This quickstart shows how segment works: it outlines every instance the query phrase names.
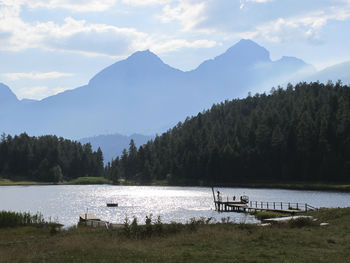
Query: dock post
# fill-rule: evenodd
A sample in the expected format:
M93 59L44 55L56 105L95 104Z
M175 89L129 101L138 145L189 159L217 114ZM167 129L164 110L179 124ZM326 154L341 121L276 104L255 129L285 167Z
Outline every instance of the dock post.
M214 189L215 188L211 187L212 189L213 196L215 207L216 212L218 210L215 196Z

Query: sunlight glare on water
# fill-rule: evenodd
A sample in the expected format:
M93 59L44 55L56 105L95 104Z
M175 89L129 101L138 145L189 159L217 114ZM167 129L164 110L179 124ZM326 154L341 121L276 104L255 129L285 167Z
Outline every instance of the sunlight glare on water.
M238 223L242 222L253 223L257 221L251 216L240 213L218 213L214 210L213 197L211 188L203 187L167 187L145 186L80 185L79 185L58 185L54 186L0 186L0 210L40 212L48 219L55 220L67 226L75 225L78 221L79 215L88 211L103 220L115 223L123 223L126 217L130 219L136 217L141 224L145 222L145 216L152 214L155 220L160 215L162 222L167 223L174 221L185 223L192 218L211 217L218 221L229 216L230 220ZM263 201L305 202L318 207L343 207L349 205L350 193L325 192L317 191L299 191L272 189L223 188L222 188L221 191L224 199L245 194L249 196L250 200ZM106 202L117 202L119 207L107 207Z

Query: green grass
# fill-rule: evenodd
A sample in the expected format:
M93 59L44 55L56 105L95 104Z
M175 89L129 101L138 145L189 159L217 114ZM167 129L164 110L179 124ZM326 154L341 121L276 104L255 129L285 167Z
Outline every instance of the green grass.
M101 177L80 177L70 181L62 182L58 183L46 182L24 181L20 180L19 181L15 181L7 179L0 178L0 186L24 185L48 185L67 184L111 184L113 183L109 180L105 178Z
M306 190L312 190L335 191L350 192L350 184L334 184L312 183L245 183L247 184L219 185L225 187L236 187L259 188L278 188L283 189ZM71 181L58 183L59 184L113 184L110 180L100 177L80 177L76 179ZM50 185L55 183L45 182L40 182L20 180L16 181L0 178L0 186L19 185ZM161 186L166 186L170 185L167 180L157 180L159 181L154 181L146 185ZM127 181L123 179L119 179L119 185L143 185L137 181Z
M111 181L103 177L80 177L78 178L73 180L66 183L67 184L111 184Z
M241 263L248 262L270 263L275 262L296 262L300 263L313 262L328 262L337 263L350 262L350 208L344 209L326 209L307 213L318 218L317 224L299 223L297 227L287 224L264 227L254 225L232 224L206 224L199 223L194 230L187 226L175 227L176 230L172 232L164 229L171 225L163 225L163 230L158 234L146 236L126 235L124 229L116 230L96 229L84 227L74 228L53 234L49 229L43 228L27 227L0 229L0 248L1 262L117 262L237 262ZM322 227L318 226L322 222L329 222L330 226Z
M0 211L0 228L9 227L13 227L31 225L43 225L45 222L42 215L39 213L33 215L27 212L21 213L9 211Z
M23 180L18 181L14 181L7 179L0 178L0 186L4 186L19 185L43 185L54 184L52 183L39 182L31 181L21 181Z
M291 214L286 213L282 213L270 211L262 211L260 212L255 212L250 214L254 215L258 220L262 220L272 218L282 217L291 216Z

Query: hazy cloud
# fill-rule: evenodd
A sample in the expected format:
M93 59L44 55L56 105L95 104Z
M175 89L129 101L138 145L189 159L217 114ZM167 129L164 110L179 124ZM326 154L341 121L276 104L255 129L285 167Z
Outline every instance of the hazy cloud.
M100 12L105 11L109 9L116 4L116 0L22 0L24 1L19 1L22 5L26 5L30 8L43 8L54 9L58 8L67 9L76 12Z
M158 43L152 46L152 51L158 54L174 51L178 50L182 48L209 48L213 47L217 45L217 41L203 40L199 40L193 41L191 42L184 39L171 39L173 40L169 40L162 42Z
M133 6L146 6L159 5L163 5L171 2L175 0L122 0L122 3Z
M240 0L240 7L241 9L244 8L244 7L247 2L260 3L265 3L270 2L275 0Z
M45 98L49 96L55 95L64 91L67 90L71 89L72 88L62 87L50 88L46 86L35 86L31 87L28 87L19 89L18 93L18 97L21 99L23 98L39 100Z
M47 79L53 79L65 77L70 77L74 75L75 74L70 73L54 72L47 72L45 73L7 73L1 74L5 77L10 80L17 80L25 78L26 79L40 80Z
M306 14L303 16L299 16L288 18L280 18L274 21L258 26L257 27L254 36L257 37L274 42L284 42L307 41L313 43L319 43L324 41L322 34L322 30L325 25L331 20L335 20L340 21L350 18L350 8L338 8L334 7L327 10L322 10Z
M199 1L183 0L178 2L175 4L168 4L163 7L162 14L158 16L160 20L164 23L168 23L174 21L178 21L182 25L184 30L188 31L196 27L198 24L206 19L203 15L206 7L206 1Z

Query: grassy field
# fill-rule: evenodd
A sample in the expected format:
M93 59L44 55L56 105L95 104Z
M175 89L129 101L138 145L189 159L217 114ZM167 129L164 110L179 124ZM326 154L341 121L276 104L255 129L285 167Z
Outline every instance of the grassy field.
M65 183L63 184L111 184L111 181L103 177L80 177L76 179Z
M7 179L0 178L0 186L4 186L17 185L44 185L53 184L51 183L46 183L30 181L14 181Z
M111 181L105 178L101 177L80 177L74 180L57 183L43 182L23 181L13 181L8 179L4 179L0 178L0 186L22 185L46 185L69 184L67 185L72 184L72 185L77 184L111 184Z
M26 227L6 228L0 229L0 262L7 262L211 262L270 262L326 262L339 263L350 262L350 208L344 209L327 209L308 213L319 219L315 224L303 224L298 226L294 224L276 225L265 227L255 225L231 224L202 224L192 228L185 227L180 231L173 233L167 231L144 237L135 235L127 237L123 229L115 230L95 229L82 227L61 231L55 234L48 228ZM327 222L331 225L323 227L319 226L319 222Z

